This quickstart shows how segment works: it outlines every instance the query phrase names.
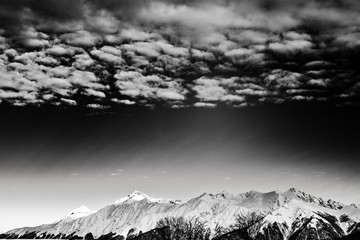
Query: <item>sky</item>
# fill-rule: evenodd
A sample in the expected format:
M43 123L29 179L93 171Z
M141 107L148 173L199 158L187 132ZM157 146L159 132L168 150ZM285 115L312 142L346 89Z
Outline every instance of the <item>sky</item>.
M136 190L141 191L153 197L187 200L204 192L216 193L225 190L235 194L253 190L262 191L283 190L294 187L308 193L346 203L360 203L359 146L359 116L360 76L357 64L360 54L360 3L355 0L251 0L16 0L1 0L0 5L0 209L0 233L21 226L31 226L52 222L81 205L97 210Z

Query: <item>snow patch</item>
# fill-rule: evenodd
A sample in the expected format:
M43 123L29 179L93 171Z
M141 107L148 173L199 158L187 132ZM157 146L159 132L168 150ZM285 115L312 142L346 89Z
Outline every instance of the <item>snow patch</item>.
M116 205L118 205L124 203L130 203L138 201L146 200L147 202L156 203L166 203L179 204L183 203L179 200L171 200L160 198L154 198L147 195L139 191L134 191L134 192L130 194L125 197L121 198L113 203Z

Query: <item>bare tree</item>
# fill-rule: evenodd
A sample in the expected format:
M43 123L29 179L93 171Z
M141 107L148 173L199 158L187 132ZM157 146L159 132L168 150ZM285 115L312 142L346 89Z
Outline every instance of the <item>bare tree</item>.
M235 222L231 227L233 230L247 228L261 221L264 217L264 215L258 212L252 212L244 213L246 212L241 212L237 214L235 218Z
M162 219L157 222L156 227L164 230L162 236L161 235L162 240L210 240L211 232L209 228L204 225L206 224L198 218L194 217L189 219L185 219L182 217L174 218L176 217L167 217Z
M229 228L221 226L219 223L217 223L214 229L213 239L217 239L218 237L222 236L231 231Z

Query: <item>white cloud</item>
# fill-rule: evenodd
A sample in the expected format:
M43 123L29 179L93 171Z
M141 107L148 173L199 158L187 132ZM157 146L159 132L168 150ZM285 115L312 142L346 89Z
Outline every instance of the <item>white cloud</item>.
M44 48L48 46L49 46L49 41L41 39L27 39L23 41L23 45L26 47L31 48L36 48L36 49L40 48Z
M220 87L220 83L218 80L203 78L201 78L194 81L196 85L194 85L193 90L197 92L197 93L196 97L201 100L204 101L218 101L219 99L227 94L227 92L221 85Z
M238 31L230 32L229 37L230 35L230 39L239 43L244 46L248 45L261 44L265 44L268 39L269 41L270 36L267 33L255 30L246 30L238 32L240 31Z
M309 49L311 49L314 45L313 43L307 40L299 39L301 40L287 40L283 42L280 42L270 43L268 48L276 52L286 53L304 50Z
M96 90L102 90L107 88L107 87L100 83L99 82L99 81L93 72L76 70L72 72L71 73L68 79L73 85L78 86L85 87Z
M86 23L86 27L91 28L95 31L103 33L109 33L107 34L115 33L118 31L120 24L119 20L110 14L110 12L106 11L102 9L103 10L97 11L95 15L92 12L87 15Z
M57 66L59 67L51 68L50 71L50 75L54 77L63 78L67 78L74 69L68 67L62 66Z
M264 79L268 86L276 88L283 88L281 87L288 88L297 88L299 87L303 84L299 81L302 75L298 73L288 71L279 69L274 70L267 74L264 74L265 78Z
M297 32L295 31L289 31L284 34L285 39L286 38L292 40L306 40L311 41L312 39L312 38L309 34Z
M101 51L105 53L111 54L117 56L121 56L122 54L121 50L115 47L109 46L104 46L100 48L100 52Z
M225 52L225 54L224 55L230 58L241 58L246 57L254 53L254 51L250 49L242 48L237 48L239 49L235 49Z
M145 41L147 40L160 38L160 36L153 33L148 33L136 28L132 26L131 28L125 29L121 31L120 36L121 38L125 40L140 41Z
M314 99L312 96L305 96L297 95L293 97L292 96L291 100L298 101L310 101Z
M133 105L137 103L135 101L131 101L127 99L117 100L119 99L112 98L114 99L110 99L114 102L119 103L127 105Z
M356 47L360 46L360 33L358 32L355 32L351 33L347 33L339 36L333 41L338 44L343 45L350 47Z
M326 80L320 79L312 79L307 82L309 85L322 87L326 87L327 85Z
M85 105L89 108L98 109L106 109L110 107L108 106L107 106L100 104L96 104L92 103L94 104L89 104Z
M74 52L67 47L60 45L55 45L45 51L48 53L48 54L59 57L64 56L70 56L74 54Z
M16 71L21 72L28 69L28 67L21 63L16 62L11 62L13 63L9 63L7 66L9 70L10 69L12 71Z
M125 44L121 45L121 48L126 51L131 51L137 54L142 55L148 58L155 58L160 56L161 54L160 55L161 48L152 43L146 42L134 42L136 43L129 44Z
M270 93L266 92L268 91L262 90L255 90L251 88L247 88L243 89L235 90L237 91L235 92L241 95L245 95L258 96L264 96Z
M177 92L169 90L159 89L158 89L156 93L157 97L162 98L160 99L171 100L184 100L185 98L185 96Z
M36 99L36 94L35 92L21 91L6 91L2 89L0 89L0 99L15 99L19 98L25 100L25 102L30 101L32 101Z
M105 98L106 96L104 92L98 91L93 89L87 88L89 89L85 89L86 94L92 96L101 98Z
M155 45L161 49L165 54L176 57L184 57L188 56L189 51L187 48L181 47L176 47L168 43L161 41L157 41L153 43Z
M184 100L183 92L185 93L181 85L177 82L173 80L169 79L163 79L156 75L143 76L141 73L133 71L119 71L114 77L119 80L116 81L116 85L119 89L121 94L129 96L134 98L138 97L153 98L171 100Z
M67 44L74 46L81 47L92 47L101 40L100 39L97 35L84 30L82 30L75 33L69 33L61 35L60 38L61 39Z
M13 58L19 55L17 50L10 48L12 49L6 49L4 52L4 54L8 56L8 57L12 57Z
M193 104L195 105L193 106L198 107L207 107L211 108L216 107L216 104L214 103L197 102Z
M226 95L220 98L221 101L230 102L242 102L246 99L244 97L236 95L232 95L228 94L230 95Z
M94 60L85 52L82 53L77 55L75 55L75 60L72 65L77 69L81 70L85 70L89 67L95 64Z
M78 103L74 100L69 99L65 98L61 98L60 100L62 100L60 101L68 105L76 106L77 104Z
M91 55L99 59L100 60L113 65L119 65L123 64L124 60L120 57L112 54L112 53L105 52L98 50L93 50L89 53L91 53Z

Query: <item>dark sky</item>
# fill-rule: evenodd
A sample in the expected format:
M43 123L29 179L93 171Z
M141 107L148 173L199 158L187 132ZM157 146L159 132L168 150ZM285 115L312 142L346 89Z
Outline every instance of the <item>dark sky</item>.
M142 162L155 161L161 155L160 161L166 161L186 156L190 162L198 155L205 156L213 156L212 161L238 162L247 157L251 160L257 159L269 163L288 163L306 166L317 158L316 163L339 166L350 173L357 173L356 165L359 152L359 132L357 107L314 106L309 104L286 104L281 106L273 105L242 109L221 108L213 109L170 109L162 108L150 109L134 107L122 108L112 112L93 112L76 108L60 110L53 108L26 108L4 109L1 114L2 133L0 139L1 149L2 171L16 171L24 169L31 172L48 171L66 171L79 169L90 170L103 167L108 167L118 162L123 163L137 159ZM226 159L216 159L216 154L227 154Z
M360 78L358 63L360 52L360 3L356 0L191 0L0 0L0 188L2 197L0 207L0 232L16 227L50 222L83 203L95 210L135 190L139 190L155 197L177 198L186 200L203 192L218 192L225 190L235 193L251 190L266 191L296 187L307 192L347 203L360 202L359 183L359 128Z
M2 194L1 207L1 216L2 231L17 227L47 223L63 216L72 209L84 204L95 210L109 204L135 190L140 190L154 197L187 200L204 192L220 192L224 190L234 193L239 193L254 189L260 191L285 190L293 186L311 194L349 203L360 203L359 186L359 139L360 127L357 107L338 107L308 104L284 104L240 109L229 108L201 109L197 108L177 109L158 108L152 109L134 107L120 108L105 112L96 112L78 108L68 109L21 107L2 107L0 117L1 134L0 139L0 186Z

